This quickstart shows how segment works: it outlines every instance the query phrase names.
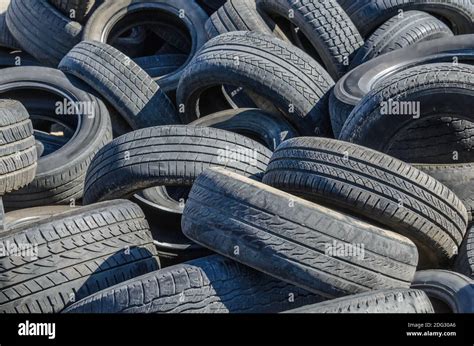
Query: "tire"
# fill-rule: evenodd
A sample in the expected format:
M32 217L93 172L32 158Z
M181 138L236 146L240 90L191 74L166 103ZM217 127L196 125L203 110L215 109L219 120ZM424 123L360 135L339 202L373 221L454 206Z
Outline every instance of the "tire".
M455 256L464 236L467 226L467 211L461 200L451 191L433 178L406 163L384 154L356 145L331 139L317 138L294 138L285 142L277 148L272 157L262 181L273 187L318 203L364 218L411 239L417 246L420 257L419 267L434 268L447 264Z
M160 23L150 26L150 30L164 42L164 44L167 44L184 54L189 55L192 49L192 39L186 31L180 30L173 25Z
M333 85L332 79L323 68L304 52L293 46L275 38L254 32L230 32L211 39L201 50L183 76L178 87L177 96L177 103L184 106L184 112L179 113L184 123L189 123L200 117L198 104L200 95L207 89L217 85L227 85L240 86L274 103L288 120L301 134L312 135L330 135L330 130L326 95Z
M468 214L468 222L472 223L474 219L474 165L470 163L465 164L427 165L415 165L415 167L431 176L446 186L460 198L466 207Z
M467 34L474 33L474 5L471 1L448 0L444 1L432 0L420 0L416 1L396 0L337 0L347 13L364 37L368 36L377 28L390 18L396 15L401 10L405 11L416 10L427 12L437 17L441 18L448 23L450 27L455 34Z
M40 131L35 131L34 134L36 142L37 143L39 142L42 148L41 154L38 150L38 157L46 156L51 154L58 150L66 144L71 138L65 137L54 136L50 134Z
M36 66L41 65L35 59L28 54L20 51L13 51L10 49L0 47L0 69L9 67L30 66Z
M167 77L168 76L173 73L181 67L187 61L187 56L183 54L163 54L161 55L157 55L151 56L141 57L134 59L135 63L141 67L146 73L156 81L162 90L168 92L173 90L173 86L169 85Z
M199 173L211 166L223 166L249 176L262 174L265 169L272 152L258 143L240 135L217 129L188 126L164 126L162 127L148 128L130 133L115 140L96 155L87 174L83 200L85 204L114 199L118 196L126 198L141 190L156 186L169 186L190 187ZM242 152L242 162L227 158L227 150L233 153ZM243 154L248 150L252 151L253 158L248 155L248 162L244 162L247 157Z
M341 296L364 292L369 290L408 287L413 277L418 259L416 247L411 241L402 236L365 223L345 215L280 191L223 169L212 168L204 172L196 179L186 204L182 220L182 229L186 236L201 245L260 271L330 299ZM336 256L340 247L346 248L347 244L351 245L350 256L335 257L330 247L334 247Z
M215 11L217 10L226 3L226 0L198 0L198 2L202 5L203 5L209 9Z
M351 60L359 48L363 46L364 42L357 29L336 0L314 1L309 0L298 2L291 0L256 0L258 10L270 16L278 16L284 18L292 23L307 39L328 72L335 81L347 72Z
M311 305L307 305L299 308L287 311L286 313L298 314L305 313L388 313L435 313L430 301L424 292L420 290L406 289L395 289L393 290L385 290L369 292L359 294L340 298Z
M82 27L79 23L71 20L58 11L46 1L16 0L12 0L6 15L6 22L9 30L22 49L29 53L39 61L47 66L56 67L61 60L75 44L79 43L81 39Z
M102 43L83 41L74 47L60 63L59 68L66 73L74 75L84 81L106 99L122 116L133 129L137 129L159 125L175 124L179 122L172 102L153 80L136 64L129 58L111 46Z
M454 269L458 272L464 274L474 280L474 226L471 225L459 250L459 253L456 259Z
M188 54L188 58L185 64L167 78L166 82L170 89L176 89L179 81L184 70L196 53L207 40L207 34L204 27L207 20L208 16L200 6L193 1L185 0L134 0L131 4L129 0L116 0L112 2L105 3L94 11L84 29L83 39L91 41L99 41L107 44L109 38L108 33L113 30L119 31L122 26L146 24L150 23L170 26L177 32L185 32L191 43L191 49ZM133 16L126 18L127 13L133 13ZM184 13L184 18L180 18L180 13Z
M24 209L17 210L9 212L5 214L5 221L6 227L9 231L13 231L13 230L27 227L28 225L42 220L51 218L58 214L72 210L71 206L58 205L56 206L47 206Z
M454 65L450 63L440 63L414 67L399 73L392 77L385 80L366 96L353 111L345 124L340 136L341 140L347 141L371 148L384 153L390 152L395 143L399 143L405 129L431 119L439 119L448 114L455 114L458 119L474 122L474 118L469 105L474 97L474 66L464 64ZM386 116L387 110L390 106L390 100L395 100L400 104L408 101L409 106L413 105L412 101L416 100L417 105L423 104L425 107L420 107L417 119L413 119L411 114L402 114ZM412 162L419 163L424 163L421 156L419 161L413 158ZM449 161L452 162L452 153Z
M436 313L441 313L451 312L456 313L474 313L474 282L467 277L461 274L445 270L426 270L417 272L411 287L418 290L422 290L427 294L431 301Z
M289 308L304 305L322 298L241 265L233 261L217 255L207 257L167 268L150 273L97 293L76 303L64 311L68 313L240 313L274 313L283 311ZM140 287L144 290L132 301L114 298L134 292ZM288 302L291 295L295 298L294 302Z
M257 141L273 151L284 141L297 136L296 130L287 122L283 119L264 112L258 109L234 109L220 112L200 118L191 123L192 126L201 126L218 128L224 130L241 134Z
M60 71L42 67L22 67L18 68L3 69L0 75L0 96L15 99L24 103L31 114L35 114L35 102L30 101L39 91L40 98L45 97L41 90L48 90L49 95L53 95L59 100L64 100L64 95L68 95L69 101L91 104L93 107L91 116L82 115L74 137L59 150L45 157L39 158L36 175L32 183L22 189L4 197L5 207L9 210L47 205L62 204L70 204L72 200L79 200L82 196L84 179L87 168L92 158L98 150L112 139L111 125L108 111L103 103L89 92L87 86L80 81L71 76L67 76ZM64 119L64 114L56 116ZM54 97L52 103L54 108ZM52 113L56 110L52 108Z
M9 256L1 258L0 275L2 282L2 289L0 293L0 311L5 312L30 313L57 313L73 302L81 299L98 291L159 268L159 261L156 255L148 225L140 209L133 203L126 201L114 201L75 209L26 226L0 234L0 243L5 244L11 243L24 244L24 249L30 247L31 251L18 256Z
M449 27L440 20L424 12L416 11L408 11L403 13L403 17L395 16L386 22L375 31L365 42L364 46L360 48L351 63L352 68L376 57L395 50L410 46L416 43L442 38L454 36Z
M352 110L358 105L365 96L377 86L389 77L412 67L433 63L444 62L474 63L474 35L463 35L461 36L449 37L426 42L417 43L412 46L400 49L383 55L369 61L353 69L340 79L336 84L332 92L330 106L332 127L336 138L338 138L342 128Z
M127 56L133 58L139 57L145 54L145 43L147 36L147 28L140 26L132 28L127 32L113 40L111 40L110 45L117 49Z
M49 0L55 7L67 17L81 23L85 23L86 19L95 5L95 0Z
M0 1L0 47L3 47L13 49L18 49L19 45L18 44L11 34L6 24L6 13L8 8L10 4L10 0L4 0Z
M10 100L0 100L0 197L5 194L21 188L30 183L34 178L37 167L37 154L33 132L33 127L27 111L20 102ZM0 213L3 214L3 209Z

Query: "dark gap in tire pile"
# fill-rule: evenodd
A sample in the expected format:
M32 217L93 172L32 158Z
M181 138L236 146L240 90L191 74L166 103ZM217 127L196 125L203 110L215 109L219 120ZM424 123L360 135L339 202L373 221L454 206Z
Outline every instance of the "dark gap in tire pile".
M11 313L186 313L395 313L474 312L474 63L474 3L467 1L407 0L132 0L5 0L0 3L0 245L11 251L0 259L0 311Z

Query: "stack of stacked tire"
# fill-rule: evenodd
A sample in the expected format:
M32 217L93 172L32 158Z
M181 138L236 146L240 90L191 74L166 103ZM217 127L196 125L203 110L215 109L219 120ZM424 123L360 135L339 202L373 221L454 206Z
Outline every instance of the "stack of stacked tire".
M474 104L474 4L465 1L407 0L198 0L5 0L0 2L0 98L11 100L0 104L0 132L7 143L0 142L0 160L24 152L26 163L6 162L0 173L0 190L6 211L0 241L3 246L18 245L0 260L0 312L73 312L106 313L131 312L292 312L398 312L403 313L474 312L474 228L470 227L474 208L473 172L474 122L469 106ZM15 119L3 108L18 111Z

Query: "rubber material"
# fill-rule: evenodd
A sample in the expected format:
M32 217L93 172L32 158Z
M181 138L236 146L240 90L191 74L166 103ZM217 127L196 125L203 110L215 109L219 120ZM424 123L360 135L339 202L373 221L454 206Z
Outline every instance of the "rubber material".
M473 279L474 279L474 227L472 224L468 230L462 245L459 250L459 253L456 259L454 267L455 270Z

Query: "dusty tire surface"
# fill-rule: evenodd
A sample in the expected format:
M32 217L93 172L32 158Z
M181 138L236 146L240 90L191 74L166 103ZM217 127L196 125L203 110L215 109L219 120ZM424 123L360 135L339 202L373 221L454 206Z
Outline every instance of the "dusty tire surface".
M459 253L457 257L454 265L454 269L458 272L463 274L469 277L474 280L474 226L471 225L468 230L466 234L465 238L459 250Z
M65 313L220 313L272 313L281 312L293 307L304 305L324 299L299 288L253 270L236 262L217 255L213 255L162 269L122 283L111 288L100 292L80 301L66 309ZM134 301L126 301L116 298L136 291L140 287L144 288L142 292ZM294 302L289 302L288 297L292 293L294 297Z
M396 313L434 313L431 303L426 294L422 290L404 289L396 289L392 290L385 290L375 291L339 298L294 309L286 312L298 314L303 313Z
M185 235L194 241L234 260L325 297L330 298L359 293L374 289L402 288L410 285L418 260L418 255L415 245L407 238L360 221L322 206L314 204L226 170L214 168L203 172L195 182L185 206L182 221L182 228ZM351 243L351 256L332 256L331 248L337 249ZM365 249L363 256L354 246L362 241Z
M454 257L464 237L468 218L466 208L462 202L453 192L430 176L407 164L390 156L367 148L336 140L320 138L295 138L282 143L273 154L263 179L264 183L312 201L362 217L411 239L417 245L420 256L420 266L438 267L447 263Z
M25 253L19 256L8 256L0 258L0 311L14 313L57 313L73 302L115 284L159 268L159 263L148 226L141 210L133 203L126 201L113 201L76 209L0 234L0 241L4 246L9 243L24 244L32 249L32 254Z

